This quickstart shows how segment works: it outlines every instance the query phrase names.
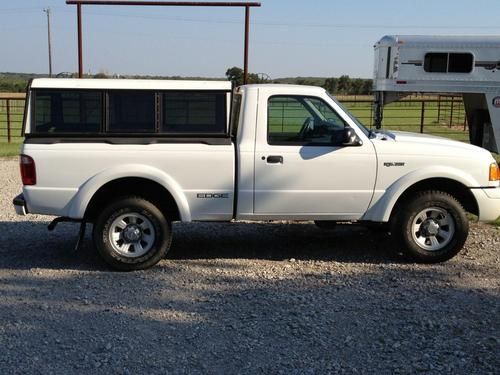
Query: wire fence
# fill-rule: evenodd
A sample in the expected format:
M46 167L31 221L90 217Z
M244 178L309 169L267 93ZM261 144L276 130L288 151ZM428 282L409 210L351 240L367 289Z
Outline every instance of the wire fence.
M0 142L14 143L18 143L23 140L22 133L22 125L24 113L25 100L24 97L17 95L12 95L10 96L4 95L0 97Z
M384 129L406 131L443 136L454 139L467 142L469 141L468 125L462 97L460 96L439 96L432 98L411 98L392 103L384 107L384 114L382 124ZM344 100L341 99L342 104L346 107L364 124L368 127L373 127L373 101L365 99L359 100L352 100L348 99Z
M435 96L431 97L417 98L413 97L386 105L384 109L383 128L391 130L399 130L438 135L468 142L468 126L463 103L462 96ZM0 98L0 142L17 143L22 142L22 124L24 112L25 100L23 96L3 94ZM364 124L368 127L373 127L373 102L368 96L359 98L347 97L339 97L340 101Z

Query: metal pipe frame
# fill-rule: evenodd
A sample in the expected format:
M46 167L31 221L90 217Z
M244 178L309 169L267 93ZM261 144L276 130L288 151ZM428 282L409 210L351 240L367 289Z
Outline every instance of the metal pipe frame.
M262 3L256 2L219 2L167 1L132 1L110 0L99 1L93 0L67 0L65 4L72 5L77 5L77 17L78 39L78 74L79 78L83 77L82 21L82 5L102 5L137 6L175 6L198 7L245 7L245 21L244 44L244 84L248 83L248 67L249 45L250 7L260 7Z
M243 81L245 85L248 83L248 63L249 41L249 27L250 7L246 5L245 10L245 24L244 45L244 77Z
M81 4L77 4L77 18L78 40L78 74L79 78L83 78L83 60L82 39L82 32L81 11Z
M256 2L204 2L182 1L133 1L111 0L105 0L101 1L97 0L67 0L65 4L72 5L114 5L137 6L193 6L216 7L260 7L262 3Z

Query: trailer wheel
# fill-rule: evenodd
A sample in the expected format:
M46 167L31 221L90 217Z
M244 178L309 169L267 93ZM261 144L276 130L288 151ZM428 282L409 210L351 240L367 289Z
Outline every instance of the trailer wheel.
M171 224L154 204L140 197L126 197L115 201L106 207L98 217L94 225L93 234L94 243L100 255L108 265L117 270L126 271L145 269L151 267L157 263L166 255L171 243Z
M436 263L448 260L455 256L462 248L468 236L468 221L465 211L457 200L449 194L438 191L425 191L419 193L410 201L400 206L392 221L391 232L402 247L405 254L414 261L425 263Z

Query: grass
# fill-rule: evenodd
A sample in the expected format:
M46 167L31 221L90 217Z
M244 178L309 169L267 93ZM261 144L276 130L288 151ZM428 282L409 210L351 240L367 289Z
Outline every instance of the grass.
M445 137L464 142L468 142L468 130L464 126L464 113L463 106L454 108L453 124L450 127L449 120L449 112L444 107L441 111L441 118L439 118L439 110L436 103L429 102L425 104L424 111L424 120L421 124L422 104L418 102L406 102L402 101L387 105L384 110L383 128L389 130L396 130L420 133L422 128L424 134L431 134ZM373 126L372 113L372 108L370 103L357 103L349 101L344 101L344 105L363 123L368 127Z
M13 156L19 154L20 146L23 140L21 136L22 124L24 108L24 100L10 100L10 112L9 116L10 122L10 127L11 143L7 142L8 133L7 126L7 122L6 101L0 98L0 157Z
M19 153L22 142L17 141L12 143L2 142L4 141L0 142L0 157L6 157L17 156Z

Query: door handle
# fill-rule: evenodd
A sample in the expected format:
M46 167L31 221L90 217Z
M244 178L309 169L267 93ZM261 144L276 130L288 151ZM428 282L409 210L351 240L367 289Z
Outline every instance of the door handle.
M279 156L273 155L272 156L268 156L266 160L268 164L283 164L283 156Z

